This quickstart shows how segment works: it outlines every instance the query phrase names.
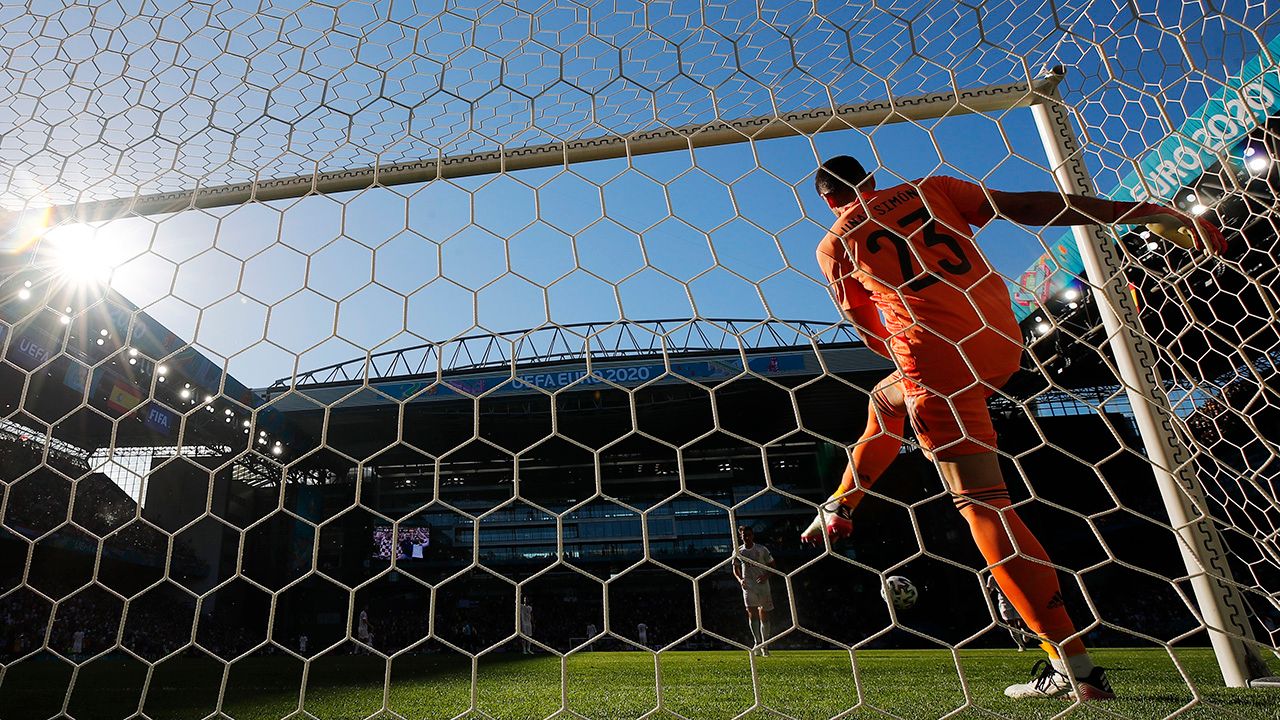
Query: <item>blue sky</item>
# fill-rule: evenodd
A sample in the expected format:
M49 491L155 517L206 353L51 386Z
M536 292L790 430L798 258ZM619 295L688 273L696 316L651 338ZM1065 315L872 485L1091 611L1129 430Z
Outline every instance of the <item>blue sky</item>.
M0 203L9 209L82 197L108 197L337 168L683 124L1020 80L1050 61L1071 68L1062 89L1075 114L1099 188L1106 191L1271 36L1276 25L1258 3L1233 3L1231 17L1203 16L1200 7L1165 1L1142 17L1099 3L1059 2L1055 17L1033 3L987 2L968 9L948 3L556 2L458 2L287 3L214 5L101 3L94 14L67 8L47 18L9 7L1 10L10 104L0 112L0 160ZM670 317L838 318L817 277L812 251L831 215L810 190L815 159L847 152L878 166L881 185L938 172L971 176L1001 190L1052 188L1029 112L1020 111L867 129L456 181L114 222L91 237L66 227L48 237L103 253L113 286L251 386L370 351L553 323ZM997 223L979 236L997 271L1016 278L1059 235Z

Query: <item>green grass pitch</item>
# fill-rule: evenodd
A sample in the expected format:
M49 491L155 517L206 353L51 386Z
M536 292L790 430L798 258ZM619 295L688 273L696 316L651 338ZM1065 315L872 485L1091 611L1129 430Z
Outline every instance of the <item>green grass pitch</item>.
M158 720L313 718L320 720L486 718L518 720L556 716L609 720L641 717L670 719L677 715L694 720L810 718L939 718L955 711L958 718L1052 718L1070 707L1063 701L1010 701L1001 694L1007 682L1024 679L1037 654L987 649L961 652L889 650L857 652L856 674L849 653L838 651L780 651L755 661L755 677L746 652L670 652L657 656L637 652L575 654L563 661L551 656L494 655L478 660L472 714L472 664L466 656L406 656L388 663L376 657L347 655L314 661L304 675L302 662L284 657L249 658L226 667L211 660L176 658L157 666L148 681L144 664L108 657L84 665L64 710L78 720L142 717ZM1096 650L1123 700L1075 709L1074 718L1162 718L1183 711L1178 718L1280 719L1280 691L1224 689L1209 649L1177 650L1188 683L1166 651L1144 650ZM0 719L52 718L62 713L70 667L49 660L21 663L6 670L0 690ZM149 685L141 704L143 681Z

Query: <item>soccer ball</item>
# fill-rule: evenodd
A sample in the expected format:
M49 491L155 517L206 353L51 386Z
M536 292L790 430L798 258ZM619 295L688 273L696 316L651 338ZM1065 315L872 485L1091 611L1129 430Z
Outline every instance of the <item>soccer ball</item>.
M915 605L919 597L919 593L915 585L904 576L895 576L886 577L885 584L881 589L881 598L892 604L896 609L903 610L910 608Z

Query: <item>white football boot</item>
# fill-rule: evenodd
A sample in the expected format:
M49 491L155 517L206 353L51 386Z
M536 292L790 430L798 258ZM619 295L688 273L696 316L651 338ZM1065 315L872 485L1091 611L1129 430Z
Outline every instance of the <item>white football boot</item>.
M1047 660L1039 660L1033 665L1032 672L1033 677L1029 682L1010 685L1005 691L1006 696L1017 699L1052 698L1072 700L1093 701L1114 699L1115 695L1104 671L1101 667L1097 667L1086 677L1076 679L1076 689L1066 674L1059 671Z

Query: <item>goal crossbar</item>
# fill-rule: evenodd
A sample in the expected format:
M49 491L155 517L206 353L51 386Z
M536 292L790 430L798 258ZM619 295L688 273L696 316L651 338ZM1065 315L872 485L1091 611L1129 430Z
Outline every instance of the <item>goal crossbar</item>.
M286 200L314 194L329 194L490 174L709 147L911 121L935 119L951 115L993 112L1034 105L1052 94L1063 76L1059 69L1035 80L967 89L953 89L922 95L883 98L874 101L669 128L651 129L627 135L603 136L423 159L410 162L365 167L104 200L73 203L0 214L0 227L6 227L24 212L50 213L45 221L51 226L65 222L101 222L125 216L146 216L259 202Z

